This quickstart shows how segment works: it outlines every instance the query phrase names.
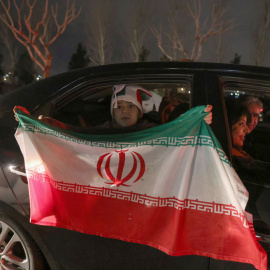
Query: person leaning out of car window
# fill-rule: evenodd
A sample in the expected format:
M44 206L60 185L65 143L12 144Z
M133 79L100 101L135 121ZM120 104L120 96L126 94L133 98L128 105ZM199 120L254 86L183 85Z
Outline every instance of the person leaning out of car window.
M130 86L122 84L113 86L113 94L111 100L111 106L110 108L112 117L112 121L106 121L103 125L96 127L75 127L70 125L66 125L59 121L53 118L40 116L39 119L56 127L65 128L72 131L81 133L94 134L118 133L127 132L131 132L143 130L152 127L156 126L157 124L146 121L142 119L143 115L142 99L140 92L142 92L150 96L152 95L145 89L139 86ZM207 124L212 124L212 105L208 105L204 111L209 113L204 119Z
M241 103L246 109L248 111L247 120L247 125L249 129L250 133L246 137L244 142L243 149L248 153L254 158L258 158L256 154L254 143L255 144L254 138L252 133L256 127L258 123L260 112L263 107L263 104L260 99L254 96L245 96L245 97Z

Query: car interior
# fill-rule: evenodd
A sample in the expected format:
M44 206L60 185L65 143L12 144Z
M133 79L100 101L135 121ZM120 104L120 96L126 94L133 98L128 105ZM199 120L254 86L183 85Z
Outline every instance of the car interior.
M100 89L93 94L93 91L86 91L80 96L75 98L66 104L60 107L56 107L53 117L63 122L76 126L80 126L84 127L101 125L107 121L111 121L110 106L112 90L113 85ZM176 100L177 103L186 103L190 104L190 85L164 84L141 84L140 86L148 90L152 94L152 98L145 94L142 94L142 103L144 111L144 118L151 122L158 124L160 123L159 112L160 105L163 97Z

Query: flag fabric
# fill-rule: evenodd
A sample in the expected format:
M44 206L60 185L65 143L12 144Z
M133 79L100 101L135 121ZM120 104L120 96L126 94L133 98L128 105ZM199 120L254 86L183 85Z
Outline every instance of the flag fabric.
M19 126L15 135L24 157L29 186L30 200L31 222L35 224L60 227L85 233L148 245L156 248L172 256L191 255L207 256L212 258L253 264L258 269L267 270L267 255L256 239L252 223L252 215L244 211L248 198L247 192L210 128L202 119L207 115L204 111L205 105L192 109L172 122L145 130L131 133L107 135L86 135L55 128L17 109Z

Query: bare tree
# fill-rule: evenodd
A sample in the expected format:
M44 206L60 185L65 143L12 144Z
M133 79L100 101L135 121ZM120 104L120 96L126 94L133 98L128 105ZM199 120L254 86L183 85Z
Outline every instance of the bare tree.
M139 1L137 0L129 2L129 7L131 11L126 19L126 25L123 38L127 44L127 58L131 59L131 61L135 62L139 62L143 51L145 48L145 44L148 32L149 32L149 21L152 14L153 7L152 6L152 1L148 0L149 1Z
M223 45L223 33L219 33L218 35L217 33L217 42L218 40L216 53L217 59L217 63L221 63L222 62L223 50L222 43Z
M216 49L217 47L216 54L216 59L217 63L219 63L223 62L224 48L224 42L223 38L225 33L229 31L219 31L221 32L216 35L217 37L217 44ZM219 8L223 9L224 10L228 10L228 6L231 1L229 0L220 0L219 4ZM224 15L220 22L221 28L221 29L225 29L223 28L226 27L226 23L225 15L227 14L224 14Z
M265 58L265 56L268 50L269 44L269 40L270 20L270 0L264 0L263 5L263 9L262 13L258 15L258 21L254 31L253 36L255 52L254 58L255 62L255 65L260 66L262 65Z
M202 55L203 46L205 42L215 35L227 32L234 27L233 20L224 20L224 16L228 9L213 5L212 9L211 18L207 17L202 23L200 22L201 18L202 9L201 4L201 0L193 0L193 9L188 2L187 9L188 13L195 24L195 31L193 41L191 46L184 43L184 39L183 28L180 32L176 27L172 28L173 31L167 32L164 33L167 38L169 42L169 45L163 45L163 37L162 28L158 29L152 27L151 30L157 39L159 48L166 57L172 61L179 60L176 56L176 52L180 52L185 59L192 61L198 61ZM168 48L173 48L174 55L168 52Z
M179 54L186 54L186 51L179 51L178 44L177 40L179 35L185 38L185 33L190 30L185 26L190 25L189 18L185 15L188 13L187 8L185 1L173 0L167 0L167 11L165 8L165 16L167 19L167 25L166 29L168 29L165 35L169 40L169 44L164 46L167 48L163 48L162 39L162 29L160 26L160 32L161 36L158 39L158 44L163 54L162 59L168 61L179 59ZM150 28L153 32L154 29ZM186 43L186 38L185 41L181 40Z
M107 64L111 62L112 52L112 40L113 24L115 20L115 14L113 11L113 2L109 0L92 0L89 4L89 14L88 19L86 25L86 46L89 51L89 56L92 62L94 62L99 65Z
M33 0L30 4L30 0L22 1L21 0L19 5L16 0L7 0L4 4L4 0L0 0L3 11L0 15L0 19L8 26L17 40L24 46L25 46L32 60L40 67L43 72L43 77L49 77L51 67L52 57L49 48L66 29L67 25L71 23L76 18L79 16L81 9L76 12L75 3L70 4L68 0L66 0L66 11L65 9L62 23L59 22L58 4L51 6L51 13L49 10L49 0L46 0L43 8L43 14L38 18L35 16L37 0ZM12 2L15 12L10 11ZM54 28L50 27L54 24Z

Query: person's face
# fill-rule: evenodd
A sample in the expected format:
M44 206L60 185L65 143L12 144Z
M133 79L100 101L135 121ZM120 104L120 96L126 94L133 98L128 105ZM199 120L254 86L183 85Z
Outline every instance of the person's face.
M246 115L242 115L237 123L235 123L232 127L232 132L233 146L237 148L238 147L242 147L243 145L244 140L247 133L248 134L250 132L248 127L247 124L247 119Z
M117 108L113 108L113 112L114 118L116 122L117 126L124 127L129 127L135 125L142 116L142 115L138 107L131 102L121 100L117 102Z
M254 104L250 104L248 107L249 114L248 121L247 125L248 125L250 132L252 132L254 130L258 123L259 113L260 115L260 109L258 105L253 103Z
M163 124L168 122L169 117L172 112L175 108L175 107L179 105L180 103L179 101L175 99L172 99L168 101L168 105L165 106L161 113L161 120Z

